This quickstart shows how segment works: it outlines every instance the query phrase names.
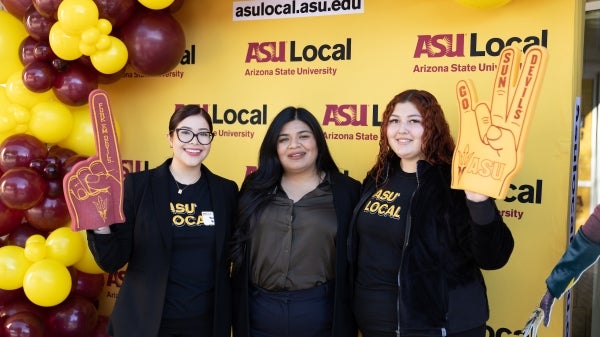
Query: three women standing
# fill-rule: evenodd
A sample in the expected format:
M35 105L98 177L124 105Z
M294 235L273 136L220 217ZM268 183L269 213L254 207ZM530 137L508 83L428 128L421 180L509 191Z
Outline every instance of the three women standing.
M171 119L168 136L174 157L153 170L128 175L125 181L125 223L112 225L104 234L89 232L89 242L99 266L113 272L128 263L128 269L108 329L115 336L228 336L232 309L234 337L355 337L357 332L354 316L364 337L395 336L426 336L483 337L489 312L485 285L481 270L501 268L508 261L515 243L493 200L477 193L450 189L451 165L454 143L442 110L434 96L423 90L407 90L392 98L383 115L379 153L360 190L359 182L339 172L328 148L322 128L314 116L303 108L285 107L270 124L260 147L258 169L245 178L236 204L236 183L213 175L201 162L207 156L213 135L210 117L199 107L187 106L178 110ZM224 243L230 237L232 221L236 221L232 251L233 308L230 301L228 249ZM181 211L198 222L175 223Z

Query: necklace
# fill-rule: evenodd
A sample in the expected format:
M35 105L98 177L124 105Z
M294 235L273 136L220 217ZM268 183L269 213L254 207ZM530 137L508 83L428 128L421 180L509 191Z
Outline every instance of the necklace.
M186 188L192 185L185 185L185 187L181 188L177 181L175 179L175 183L178 189L177 193L180 195L181 195Z
M198 178L197 180L188 185L184 185L183 189L175 179L174 180L176 185L178 189L177 193L180 195L182 194L184 190L193 185L201 178Z
M178 191L176 192L180 195L182 194L184 190L193 185L199 181L201 177L201 175L194 181L192 182L188 185L184 185L183 189L180 185L179 185L171 167L169 167L169 170L177 187Z

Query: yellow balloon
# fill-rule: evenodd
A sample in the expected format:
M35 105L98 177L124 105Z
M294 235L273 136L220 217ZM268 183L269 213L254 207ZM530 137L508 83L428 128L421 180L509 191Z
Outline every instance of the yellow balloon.
M100 37L101 34L99 29L96 27L90 27L81 33L81 43L89 44L92 45L96 43Z
M95 45L91 45L87 44L82 41L80 41L79 48L80 52L84 55L89 56L97 52L97 49Z
M124 43L118 38L111 36L107 36L110 42L110 46L106 49L98 51L90 56L92 64L99 72L106 74L112 74L117 72L123 68L126 64L128 59L128 52Z
M32 262L37 262L44 259L46 256L46 247L44 243L42 242L33 242L29 243L29 242L25 245L24 251L26 258Z
M25 274L28 269L31 266L31 262L26 258L23 247L12 245L8 245L6 246L0 247L0 289L7 290L14 290L22 287Z
M95 260L89 248L88 244L86 231L82 230L84 231L79 231L79 233L82 237L85 243L85 247L84 252L82 258L73 265L74 268L85 273L92 274L101 274L105 273L98 265Z
M65 0L60 3L57 12L57 17L65 31L70 34L79 34L86 29L97 25L99 14L98 8L92 0Z
M72 109L73 125L71 133L64 139L57 144L61 146L72 150L81 155L87 156L91 156L96 154L95 140L93 130L90 113L88 105L82 105L84 106Z
M79 48L80 36L67 33L62 27L62 22L56 22L51 28L49 34L49 43L53 52L60 58L64 60L73 60L77 59L82 56L82 54Z
M157 10L163 9L166 8L171 5L174 1L175 0L138 0L140 4L150 9Z
M45 237L39 234L34 234L29 237L26 241L24 251L26 258L32 262L36 262L41 260L46 257L46 250L45 241L46 241Z
M43 142L47 143L54 144L66 138L71 133L73 126L73 117L69 107L58 101L49 101L36 104L31 110L31 118L29 124L30 133Z
M13 132L13 134L25 133L29 134L27 125L21 124L17 124Z
M9 111L4 111L0 110L0 133L5 133L9 132L15 128L17 124L13 114L8 112Z
M17 133L13 133L5 132L7 133L0 132L0 143L2 142L12 135L16 134ZM0 287L1 289L1 285Z
M102 18L98 20L97 27L102 34L107 35L111 33L112 29L112 25L110 21L106 19Z
M113 37L106 35L102 35L98 40L98 41L95 46L98 51L102 51L106 50L110 48L112 44L112 39L117 39Z
M66 227L60 227L51 232L46 239L47 258L61 263L66 266L71 266L81 259L84 252L85 244L81 236L76 232Z
M4 87L2 86L0 86L0 111L2 111L6 109L11 103L6 93L6 91ZM0 82L0 83L4 83L5 82ZM11 74L13 73L15 72L11 72Z
M57 261L49 259L45 259L34 263L28 268L23 280L23 289L27 298L35 304L45 307L49 307L57 305L64 301L70 293L72 285L72 281L71 276L66 266Z
M6 79L17 70L21 70L23 67L19 57L19 48L22 41L29 35L22 22L8 12L6 11L0 10L0 60L2 60L2 66L0 66L0 83L5 83Z
M45 244L46 240L47 239L43 236L39 234L33 234L35 235L31 235L26 241L26 245L29 244L39 244L37 243Z
M3 86L0 86L0 133L8 133L12 131L17 125L17 121L11 111L9 111L9 106L12 104L8 98L5 90Z
M29 109L19 104L13 103L7 108L8 112L12 114L17 124L28 124L30 120L31 116L31 113Z
M32 92L25 86L22 80L22 69L10 75L6 83L6 94L10 101L13 103L19 104L25 108L30 109L38 103L50 100L56 97L51 90L41 93Z
M498 8L505 5L512 0L454 0L457 2L462 5L475 8L484 9L491 9Z

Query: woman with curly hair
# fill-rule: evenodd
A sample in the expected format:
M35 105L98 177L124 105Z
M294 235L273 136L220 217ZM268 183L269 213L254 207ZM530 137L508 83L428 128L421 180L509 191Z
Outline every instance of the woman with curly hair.
M364 337L417 336L483 337L486 333L486 324L489 314L485 283L481 271L501 268L507 263L514 246L512 234L500 215L493 199L474 192L451 189L451 163L455 145L442 109L434 96L425 90L408 90L398 94L387 104L382 120L379 151L376 162L363 181L361 198L355 210L349 237L349 248L353 293L353 308L358 326Z

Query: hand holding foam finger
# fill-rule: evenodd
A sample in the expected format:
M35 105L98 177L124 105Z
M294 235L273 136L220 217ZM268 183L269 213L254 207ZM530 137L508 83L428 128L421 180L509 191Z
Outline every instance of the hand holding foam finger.
M123 171L117 139L116 129L106 92L99 90L93 90L89 97L90 110L94 132L97 154L77 163L64 178L63 183L67 204L71 217L71 226L73 230L92 229L126 221L122 210L123 198Z
M469 190L500 199L505 197L512 178L516 175L522 165L524 146L543 79L547 59L546 48L532 45L526 52L523 64L520 63L521 53L517 48L509 46L504 49L499 57L497 71L493 86L491 103L479 102L473 84L468 80L462 80L457 83L456 92L459 108L459 134L452 165L452 188Z

